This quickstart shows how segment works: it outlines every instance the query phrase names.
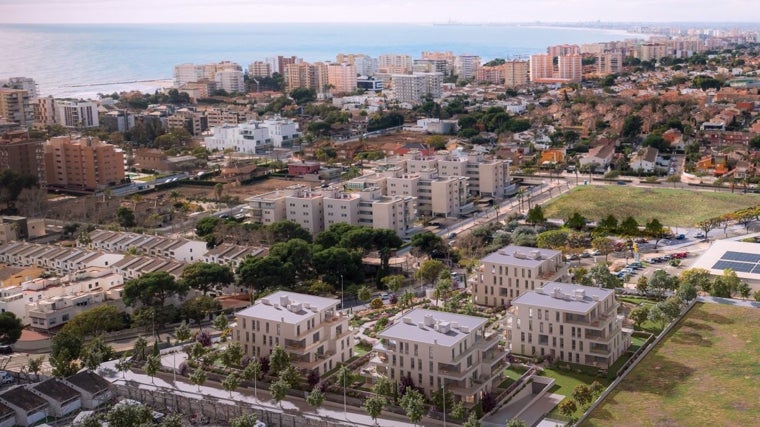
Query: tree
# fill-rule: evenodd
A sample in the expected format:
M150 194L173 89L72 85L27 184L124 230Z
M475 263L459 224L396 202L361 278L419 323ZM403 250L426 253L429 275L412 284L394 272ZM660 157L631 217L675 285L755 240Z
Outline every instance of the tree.
M186 266L181 275L180 280L186 287L198 290L204 295L211 291L215 291L234 282L234 275L230 268L226 265L213 263L197 262Z
M678 297L685 301L691 301L697 297L697 289L692 283L682 282L679 287L677 293Z
M377 380L373 386L372 391L374 393L381 396L387 397L389 398L393 396L394 389L393 384L388 378L384 376L380 376Z
M640 134L643 123L643 121L640 116L633 114L635 115L630 115L625 118L621 131L621 135L625 138L631 139L636 137Z
M597 230L604 232L606 234L610 234L616 232L618 225L618 220L614 215L610 214L601 220L600 220L597 226Z
M53 337L49 359L53 372L53 376L58 377L67 377L77 372L80 366L78 362L81 352L81 348L83 343L80 337L67 332L61 331Z
M442 272L446 270L446 266L443 262L436 260L431 259L423 262L420 267L416 273L416 276L421 279L424 283L428 283L435 284L435 283L441 275Z
M641 324L648 319L649 313L649 306L645 305L640 305L631 310L629 317L634 323L634 327L637 329L640 328Z
M656 270L649 279L648 287L660 295L663 295L667 290L675 291L678 287L678 278L673 276L668 275L664 270Z
M658 304L652 306L649 310L648 316L648 320L654 323L661 323L661 329L664 328L667 318Z
M539 205L537 205L532 208L528 210L526 220L529 224L536 225L544 223L546 219L544 215L543 208Z
M605 261L607 260L607 256L614 251L615 247L615 242L611 239L607 237L603 236L595 236L592 241L592 248L598 251L605 256Z
M672 296L663 301L657 304L659 306L666 318L666 319L671 320L676 318L680 315L683 302L678 296Z
M63 326L66 331L83 338L95 336L108 332L118 330L124 328L124 317L114 305L97 305L86 311L81 312L77 314L68 322Z
M114 405L108 412L105 418L109 426L116 427L128 427L152 425L153 419L153 415L151 409L140 403L130 401Z
M134 227L136 224L135 219L134 212L128 208L124 207L118 207L115 212L118 222L121 227L128 228Z
M204 237L210 235L214 232L215 227L221 222L221 218L213 217L209 216L201 219L196 223L196 234L200 237Z
M656 252L659 241L663 239L666 235L667 229L655 218L650 221L646 223L645 227L644 234L655 240L655 246L654 248Z
M417 425L424 413L424 398L421 393L414 389L408 389L400 400L399 404L413 424Z
M591 402L593 398L593 394L589 386L583 384L579 384L573 389L572 394L573 399L580 405L583 406Z
M4 203L10 212L15 209L15 201L16 201L24 188L34 188L37 184L37 177L33 175L29 175L18 173L11 169L7 168L0 170L0 203Z
M577 212L574 212L570 218L564 223L565 227L571 228L579 231L585 228L587 219Z
M367 413L377 425L377 419L380 415L387 402L384 397L375 395L369 398L364 401L364 407Z
M462 427L481 427L481 424L478 418L478 415L476 411L472 411L469 416L467 420L462 424Z
M751 292L751 288L750 287L747 283L743 281L739 283L737 291L742 298L749 298Z
M446 250L445 245L441 237L429 231L425 231L414 235L411 240L411 247L415 249L420 254L425 254L429 256L436 250L440 251L442 250Z
M0 312L0 344L5 345L13 345L21 336L23 328L23 324L21 320L15 316L15 314L9 311Z
M143 336L139 336L136 340L133 346L133 355L132 360L137 361L142 361L146 360L147 356L147 341Z
M189 340L191 337L191 331L187 323L183 320L175 329L175 337L178 342L183 342Z
M35 379L38 379L38 375L41 370L44 360L44 356L41 356L37 358L29 357L28 366L28 371L35 376Z
M238 268L238 275L240 283L250 288L252 293L254 288L260 291L279 285L285 288L292 288L295 284L295 271L293 265L288 263L283 263L279 258L268 256L262 257L246 257L240 264Z
M180 311L183 317L189 320L194 320L199 325L210 314L217 312L222 309L220 302L211 297L201 295L196 297L189 299L181 304Z
M207 374L203 368L204 367L197 367L190 377L190 381L198 387L196 391L200 392L200 388L205 382L207 378Z
M507 421L506 427L527 427L527 425L521 420L516 418L510 419L512 420Z
M131 369L132 362L128 357L126 353L123 353L119 360L115 365L117 371L122 373L122 378L125 379L125 373ZM31 363L30 365L30 371L31 369Z
M245 368L242 373L243 378L248 381L253 380L254 384L254 395L257 399L257 381L260 376L262 372L262 367L260 361L254 357Z
M161 360L160 355L153 355L148 357L145 367L146 374L147 374L151 377L151 381L154 385L154 378L161 366Z
M366 286L361 286L357 291L357 297L359 301L365 302L371 299L372 298L372 294L370 289Z
M709 292L711 287L711 276L710 272L704 269L697 268L694 268L683 271L679 277L681 283L690 285L697 289L701 289L702 291Z
M753 292L753 298L756 300L754 301L760 302L760 290Z
M256 414L244 414L240 416L230 420L230 427L256 427L258 418L257 418Z
M618 278L612 274L606 264L602 263L598 263L592 267L589 271L589 275L591 279L595 286L608 289L613 289L619 286L620 282Z
M309 394L306 399L307 404L308 404L316 409L320 407L323 404L325 397L324 393L320 384L316 384L313 388Z
M234 372L229 373L222 382L222 386L225 390L229 392L230 399L232 397L232 392L238 388L240 381L238 374Z
M285 397L290 388L290 386L283 378L279 378L279 379L271 384L269 390L273 400L279 404Z
M719 226L720 222L720 218L710 218L697 223L695 226L704 232L704 240L707 240L709 232Z
M234 342L227 346L227 347L222 354L221 358L222 362L225 366L229 368L233 367L240 366L243 356L243 350L241 344L238 342Z
M292 388L297 388L301 381L301 375L297 368L292 365L288 365L287 367L278 373L278 377L285 380Z
M102 363L112 358L113 350L111 346L107 345L102 336L98 336L87 343L80 351L80 360L84 366L91 370L95 370Z
M646 276L642 276L638 278L636 286L637 291L641 294L644 295L648 292L649 288L649 281Z
M564 416L569 418L573 416L577 410L577 405L575 400L571 399L564 399L558 406L560 413Z
M605 388L598 380L594 380L596 381L593 381L590 387L592 393L594 397L598 397L599 396L604 392Z
M634 218L629 216L623 220L620 224L618 228L618 233L623 236L628 237L633 237L639 235L639 226L637 222Z
M166 298L176 295L184 295L187 290L186 286L179 282L175 281L174 277L165 271L157 271L144 274L137 278L129 280L124 286L123 297L124 304L131 306L138 302L145 306L156 307L164 307Z
M401 287L405 281L405 276L396 274L398 275L390 275L383 278L382 282L390 291L394 293L398 292Z
M269 366L271 371L279 373L290 365L290 355L283 348L279 346L275 346L272 350L269 357Z
M292 221L285 220L273 223L267 227L267 230L270 234L272 239L272 243L285 242L294 239L300 239L308 242L312 242L312 238L311 233L300 225Z
M548 248L557 250L565 248L568 242L569 233L567 230L559 229L554 230L549 230L541 233L536 236L536 243L539 248Z
M227 329L229 325L229 322L226 315L224 313L220 313L214 318L213 323L214 328L220 331L223 331Z
M316 100L316 90L312 88L298 87L291 90L289 94L292 99L299 105L307 104Z

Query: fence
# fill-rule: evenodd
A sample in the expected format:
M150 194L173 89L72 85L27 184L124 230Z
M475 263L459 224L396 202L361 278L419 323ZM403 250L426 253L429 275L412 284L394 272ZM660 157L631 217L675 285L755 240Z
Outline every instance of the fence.
M695 305L698 301L694 299L686 307L678 318L673 320L657 337L650 345L643 346L644 351L640 351L638 358L634 358L635 356L630 359L629 364L625 365L618 372L618 377L612 383L589 407L577 421L575 425L579 425L589 417L590 415L607 397L649 353L653 349L658 345Z

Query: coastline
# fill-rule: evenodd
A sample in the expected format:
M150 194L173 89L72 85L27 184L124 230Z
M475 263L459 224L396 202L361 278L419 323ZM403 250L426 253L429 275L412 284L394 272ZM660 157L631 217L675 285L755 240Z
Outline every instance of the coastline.
M158 90L164 90L172 87L173 83L172 79L148 79L144 80L138 80L118 82L83 84L63 86L53 93L42 93L42 96L52 96L56 98L98 99L98 94L108 95L117 92L117 93L135 91L139 91L143 93L153 93Z

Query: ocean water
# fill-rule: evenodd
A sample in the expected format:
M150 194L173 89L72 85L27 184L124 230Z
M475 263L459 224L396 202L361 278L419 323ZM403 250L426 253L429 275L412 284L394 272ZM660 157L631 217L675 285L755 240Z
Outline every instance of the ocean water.
M32 77L38 82L40 94L61 97L90 97L96 94L131 89L152 90L170 84L174 65L184 63L203 63L230 60L245 66L254 61L277 55L295 55L309 61L335 60L335 53L362 53L374 56L389 53L408 54L417 59L423 51L451 51L456 54L478 54L486 61L497 57L514 58L545 52L547 46L566 43L577 44L637 38L642 36L612 30L505 25L325 24L152 24L148 25L0 25L0 50L4 59L0 62L0 79L18 76Z

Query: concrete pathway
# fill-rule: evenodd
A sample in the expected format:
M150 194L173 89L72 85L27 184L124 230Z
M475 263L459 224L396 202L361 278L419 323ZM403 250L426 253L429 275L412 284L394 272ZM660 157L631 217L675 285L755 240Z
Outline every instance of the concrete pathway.
M720 304L731 305L742 307L756 308L760 308L760 302L748 300L744 300L728 298L724 298L708 296L700 296L696 299L700 302Z

